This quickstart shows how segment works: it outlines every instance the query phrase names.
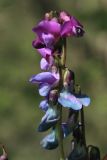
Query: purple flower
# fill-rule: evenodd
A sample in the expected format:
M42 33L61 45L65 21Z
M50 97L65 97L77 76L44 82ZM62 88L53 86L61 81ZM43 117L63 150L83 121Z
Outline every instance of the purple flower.
M75 17L71 16L70 20L69 21L65 21L61 27L61 35L62 37L73 36L79 37L83 36L84 32L83 27L80 23Z
M58 84L59 80L59 73L55 72L50 73L52 72L43 72L41 73L40 73L31 77L29 81L32 83L36 83L39 84L39 92L41 96L47 96L50 90Z
M51 55L53 51L54 45L59 38L61 27L61 26L58 22L53 19L51 20L44 20L40 22L37 26L32 29L37 35L38 37L38 39L33 41L32 43L33 47L38 49L39 53L44 57L46 57L46 55Z
M38 36L42 41L43 39L43 35L41 34L51 34L55 36L53 37L58 37L60 33L61 27L61 25L54 19L50 19L52 20L43 20L40 22L39 23L37 26L32 29Z
M45 137L43 139L40 144L41 144L42 147L49 150L54 149L58 147L58 139L57 139L55 130L53 128L52 132Z

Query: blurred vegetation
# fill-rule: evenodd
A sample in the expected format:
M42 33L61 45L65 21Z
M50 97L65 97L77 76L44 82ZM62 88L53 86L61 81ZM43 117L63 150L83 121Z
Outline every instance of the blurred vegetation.
M107 9L107 0L63 0L0 0L0 142L4 143L6 146L11 160L53 160L58 159L57 156L58 150L50 151L42 150L39 144L40 139L45 135L41 134L36 131L38 124L43 114L38 107L40 99L36 86L32 86L28 81L30 76L39 72L39 63L40 57L32 47L31 43L35 36L34 35L31 30L34 25L43 17L44 13L53 10L65 10L74 15L84 24L86 32L85 36L81 39L73 38L68 40L68 56L67 63L70 68L75 71L76 77L76 82L80 84L84 92L91 96L92 100L91 106L85 109L87 143L97 145L100 147L102 154L106 153L107 145L106 137L107 125L107 84L106 86L107 78ZM66 153L69 150L66 144Z

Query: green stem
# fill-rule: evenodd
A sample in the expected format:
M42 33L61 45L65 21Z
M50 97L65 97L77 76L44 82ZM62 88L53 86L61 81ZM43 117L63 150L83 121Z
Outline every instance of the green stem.
M58 105L58 109L60 116L60 118L58 122L58 130L59 144L60 159L61 160L65 160L64 150L63 143L63 134L61 124L62 126L62 107L59 103ZM60 64L59 62L59 72L60 76L59 89L59 95L61 90L62 90L63 84L63 67L65 67L66 59L66 40L64 37L63 42L62 53L61 62Z
M81 117L82 129L83 141L83 142L86 147L86 143L85 132L85 127L84 114L84 110L82 106L81 113Z

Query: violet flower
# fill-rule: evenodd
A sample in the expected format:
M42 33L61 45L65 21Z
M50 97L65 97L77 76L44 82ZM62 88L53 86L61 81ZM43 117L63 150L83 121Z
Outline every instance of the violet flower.
M54 66L54 58L51 56L46 56L46 58L42 58L40 62L40 66L42 70L49 70L52 66L53 64Z
M67 13L66 12L62 12L61 11L60 16L63 21L63 24L61 28L61 36L63 37L72 36L79 37L83 36L84 32L82 24L73 16L71 16Z
M31 77L29 81L32 83L40 84L39 85L39 94L42 96L47 96L50 90L58 84L59 80L59 73L55 72L43 72L41 73L40 73Z

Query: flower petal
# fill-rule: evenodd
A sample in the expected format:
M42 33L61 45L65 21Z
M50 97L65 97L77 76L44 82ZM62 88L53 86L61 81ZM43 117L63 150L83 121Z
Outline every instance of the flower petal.
M89 97L86 95L78 95L80 96L76 96L78 100L82 103L82 105L87 107L88 106L90 105L91 101L90 97Z
M59 35L61 27L61 25L57 22L54 20L49 20L51 21L45 20L41 21L38 25L39 26L34 27L32 30L38 34L38 36L41 36L41 33L50 33L55 35Z
M80 103L74 95L66 91L65 91L61 93L60 92L60 97L58 98L58 102L64 107L72 108L72 109L76 110L80 110L82 108L82 104Z
M46 100L42 100L44 101L41 101L39 106L43 111L47 111L49 107L48 101Z
M33 41L32 44L33 47L38 49L46 47L47 46L38 39L37 39Z
M42 58L40 62L40 66L42 70L48 70L49 68L49 64L45 58Z
M52 46L54 43L55 39L53 35L49 33L49 34L42 33L42 37L43 41L47 48L50 48L54 46Z
M37 49L40 54L42 57L46 58L46 56L50 55L48 56L52 55L52 50L48 48L39 48L41 49Z
M76 18L72 16L70 20L71 21L67 21L62 25L61 32L61 36L65 37L68 36L74 36L79 37L83 36L84 32L83 27L80 23Z
M56 78L51 74L53 73L47 72L42 72L38 74L31 77L29 81L33 83L44 83L53 84L56 80Z
M54 130L52 132L45 137L43 139L40 144L41 144L43 148L51 150L52 149L53 149L57 148L58 144L58 139L56 138L56 134Z
M41 83L39 86L39 93L40 95L45 97L46 96L48 95L51 88L51 85L50 85L46 83Z

